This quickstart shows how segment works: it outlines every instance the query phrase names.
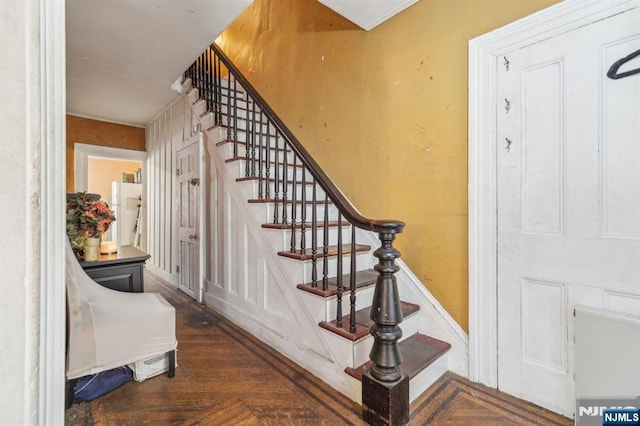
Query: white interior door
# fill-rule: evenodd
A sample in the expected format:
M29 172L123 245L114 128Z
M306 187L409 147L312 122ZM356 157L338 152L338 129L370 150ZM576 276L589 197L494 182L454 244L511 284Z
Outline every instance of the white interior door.
M178 209L177 217L178 221L178 288L198 301L201 284L199 266L200 266L199 219L200 200L199 159L198 154L199 144L195 142L177 152Z
M584 305L640 315L640 74L617 80L607 78L606 73L612 63L640 49L640 10L632 9L498 57L497 67L497 263L498 385L499 389L571 417L575 409L573 362L573 306ZM640 57L622 67L621 71L640 67Z

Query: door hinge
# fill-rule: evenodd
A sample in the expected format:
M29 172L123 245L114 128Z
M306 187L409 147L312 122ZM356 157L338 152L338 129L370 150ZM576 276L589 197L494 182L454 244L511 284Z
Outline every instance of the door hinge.
M176 265L176 273L179 273L180 271L180 266L178 265Z
M180 170L178 167L176 170L176 176L180 176Z

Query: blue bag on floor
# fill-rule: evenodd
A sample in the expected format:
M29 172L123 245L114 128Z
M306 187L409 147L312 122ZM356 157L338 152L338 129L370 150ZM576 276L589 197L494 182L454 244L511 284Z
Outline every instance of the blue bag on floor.
M103 395L121 386L127 382L133 380L132 370L126 366L125 366L101 372L94 375L90 375L78 378L74 388L74 395L73 402L76 403L90 401Z

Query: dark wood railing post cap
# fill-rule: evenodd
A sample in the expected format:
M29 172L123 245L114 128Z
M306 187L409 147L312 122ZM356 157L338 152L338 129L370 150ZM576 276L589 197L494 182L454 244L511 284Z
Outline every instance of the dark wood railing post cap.
M394 234L401 233L405 227L405 223L401 221L393 220L371 220L371 226L373 231L380 233L389 233Z

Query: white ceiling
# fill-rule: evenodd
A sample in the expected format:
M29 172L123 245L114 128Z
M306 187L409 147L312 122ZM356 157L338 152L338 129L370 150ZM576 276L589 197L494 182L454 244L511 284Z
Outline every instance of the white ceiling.
M178 95L169 88L171 84L194 60L253 0L66 0L67 112L99 119L139 125L146 125Z

